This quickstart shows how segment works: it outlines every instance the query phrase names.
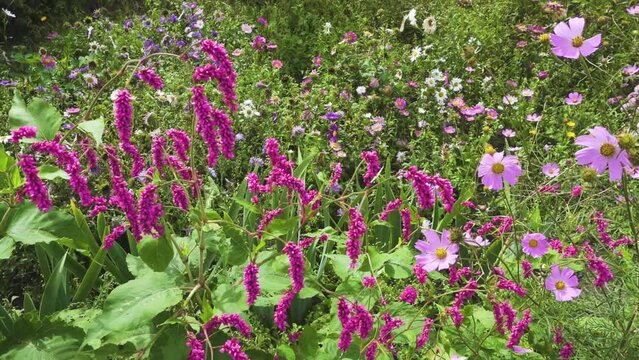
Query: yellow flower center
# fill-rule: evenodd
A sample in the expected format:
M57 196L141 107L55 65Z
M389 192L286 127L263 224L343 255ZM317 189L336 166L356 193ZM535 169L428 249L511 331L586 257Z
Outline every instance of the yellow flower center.
M556 282L555 286L557 290L563 290L566 286L564 282L563 281L560 281Z
M611 157L615 152L615 146L609 143L604 143L600 148L600 154L607 157Z
M549 174L554 174L554 169L550 168L547 170Z
M538 241L534 239L533 239L529 241L529 247L534 248L536 248L538 245Z
M492 166L492 172L496 174L501 174L504 172L505 168L503 164L501 163L494 163Z
M539 40L542 42L548 42L550 39L550 35L546 33L541 35L540 34Z
M447 252L446 248L440 247L436 249L435 254L438 259L442 260L446 258L447 256Z
M575 47L581 47L584 43L584 38L580 36L579 36L572 39L572 45Z

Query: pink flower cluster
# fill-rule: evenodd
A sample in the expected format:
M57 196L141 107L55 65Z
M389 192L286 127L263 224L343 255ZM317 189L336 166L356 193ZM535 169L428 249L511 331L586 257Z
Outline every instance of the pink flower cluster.
M52 202L49 196L46 186L38 175L39 171L36 165L35 159L30 155L22 154L17 164L22 170L25 175L25 183L23 190L42 212L46 212L50 211L52 206Z
M361 339L366 339L373 330L373 318L366 308L359 303L349 304L345 298L341 297L338 302L337 306L338 312L338 318L342 326L342 330L339 337L338 347L343 353L350 347L352 340L352 336L356 331Z
M372 181L377 175L381 169L377 152L375 151L363 151L361 154L361 158L366 162L367 166L367 170L363 178L364 185L369 188L372 184Z
M246 267L244 271L244 277L243 281L244 287L246 291L247 297L247 301L248 305L253 305L260 293L260 287L258 279L259 272L259 268L254 262L250 262Z
M144 68L139 70L137 74L138 78L139 78L152 88L156 90L162 90L164 87L164 83L162 79L157 75L153 69L149 68Z
M346 252L351 261L349 266L353 269L356 267L359 255L361 254L361 249L362 239L365 234L367 229L364 220L363 216L359 210L355 208L349 208L349 215L350 221L346 243Z
M431 176L427 175L421 171L415 166L411 166L408 170L401 173L401 176L408 180L412 180L412 185L418 199L418 205L425 210L432 208L435 202L435 194L438 194L446 211L450 213L453 209L455 203L454 190L449 180L435 176Z
M8 141L15 144L19 143L20 140L26 138L35 138L37 133L37 128L30 126L23 126L19 128L11 131L11 136Z

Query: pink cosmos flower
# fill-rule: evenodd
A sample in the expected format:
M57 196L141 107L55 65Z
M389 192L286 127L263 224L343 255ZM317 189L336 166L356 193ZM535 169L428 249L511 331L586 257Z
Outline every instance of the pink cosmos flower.
M558 164L552 163L546 163L542 168L542 173L548 177L551 178L557 177L560 173L560 169Z
M577 163L581 165L588 165L594 168L598 174L602 174L607 168L609 171L609 177L610 181L616 181L622 178L622 168L630 166L627 152L619 147L618 141L616 137L610 134L606 128L599 126L589 130L590 134L577 137L574 144L586 147L576 152Z
M626 10L629 15L638 15L639 13L639 5L635 5L635 6L628 7Z
M522 242L523 252L528 255L532 256L534 258L538 258L542 256L548 252L549 244L546 238L543 234L539 233L529 233L523 236Z
M485 238L480 235L475 236L474 238L470 230L465 232L464 238L464 242L468 245L473 246L484 247L489 245L489 240Z
M545 285L546 289L553 292L557 301L571 301L580 295L581 291L578 287L579 281L572 269L568 268L561 269L556 264L551 267L551 273L545 281Z
M518 158L513 155L504 156L504 152L498 152L493 154L485 154L480 163L478 170L478 175L482 178L482 182L489 190L499 190L503 189L503 182L504 180L511 185L515 185L518 181L518 177L522 175L522 170L518 162Z
M601 34L598 34L588 39L584 39L583 35L583 31L585 23L585 19L577 17L569 19L568 23L564 22L557 24L551 37L552 51L556 56L573 59L577 59L581 56L587 57L597 50L601 43Z
M502 130L502 135L507 138L512 138L516 136L516 132L514 130L510 129L507 128L507 129Z
M443 230L441 237L433 230L427 230L423 232L426 237L427 241L420 240L416 242L415 247L423 253L416 256L416 263L424 268L427 272L431 272L444 269L448 269L450 265L454 264L457 261L459 246L449 241L449 230Z
M574 105L572 106L578 105L582 102L583 98L581 94L577 92L571 92L565 99L565 103L569 105Z
M530 122L537 122L541 121L542 117L542 116L536 113L531 114L527 115L526 120Z

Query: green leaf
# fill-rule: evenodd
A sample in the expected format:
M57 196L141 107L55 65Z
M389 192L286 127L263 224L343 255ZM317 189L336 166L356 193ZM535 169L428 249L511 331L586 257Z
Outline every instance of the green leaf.
M413 255L410 250L406 247L401 247L396 251L391 254L389 261L385 264L384 268L387 275L394 279L401 279L408 278L412 273L412 268L411 264L413 260Z
M15 248L15 241L10 237L3 237L0 241L0 260L4 259L8 259L10 258L14 248Z
M298 355L303 359L310 359L314 357L318 353L319 349L319 341L317 332L311 325L306 325L297 343L298 345Z
M50 140L54 139L55 135L58 131L62 122L62 117L55 108L39 98L34 98L28 106L21 97L18 91L15 91L11 109L9 111L9 125L10 129L15 129L24 126L32 126L38 128L37 139L43 139Z
M240 313L249 309L247 302L244 289L240 286L235 286L231 284L220 284L215 290L212 295L213 304L217 312L228 313Z
M100 248L100 249L91 263L74 296L73 300L74 302L81 301L85 300L90 291L94 286L98 277L100 274L106 255L106 251L104 248Z
M59 210L54 209L46 213L42 212L30 202L25 202L13 211L8 220L5 234L0 234L12 238L14 241L30 245L42 242L47 243L63 238L67 238L73 240L68 244L77 249L88 249L88 240L83 232L79 229L74 220L73 216Z
M165 273L153 272L132 280L117 287L109 294L105 302L103 313L93 321L87 332L85 343L94 348L98 348L105 337L117 332L123 332L138 329L151 323L154 317L179 302L182 298L182 291L174 279Z
M277 347L276 351L280 358L287 360L295 360L296 358L294 350L289 346L284 344L282 344Z
M149 267L155 271L164 271L167 267L173 258L174 254L173 246L168 238L171 234L165 233L164 235L156 239L150 236L144 236L138 245L138 251L140 256Z
M55 166L51 165L43 165L38 168L39 172L38 174L41 179L48 180L54 180L60 178L67 180L70 178L68 174L62 170Z
M68 255L65 253L55 266L51 275L46 283L40 306L40 316L42 317L53 313L58 310L65 309L69 302L67 284L67 271L65 267L65 263Z
M81 122L78 127L89 134L93 138L95 142L98 147L102 145L102 137L104 132L105 126L104 121L101 117L100 119L88 121Z
M254 204L249 201L242 198L236 196L232 198L236 203L240 205L246 210L252 213L257 214L261 214L260 210Z
M149 359L153 360L176 359L187 359L190 350L185 343L185 333L184 326L177 324L173 324L166 327L162 333L154 343L149 352Z

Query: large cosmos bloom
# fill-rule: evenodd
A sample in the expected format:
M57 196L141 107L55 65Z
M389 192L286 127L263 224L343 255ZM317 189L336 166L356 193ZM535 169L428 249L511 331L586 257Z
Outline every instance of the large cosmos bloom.
M587 57L596 51L601 43L601 34L598 34L588 39L584 39L583 34L585 19L577 17L569 19L568 23L564 22L557 24L551 37L552 51L556 56L573 59L577 59L581 56Z
M581 165L588 165L595 169L598 174L602 174L607 168L609 171L609 180L614 181L621 179L624 167L629 167L630 163L627 152L619 147L618 141L616 137L610 134L606 128L599 126L589 130L590 134L577 137L574 144L586 147L576 152L577 163Z
M546 289L553 292L557 301L569 301L574 299L580 295L581 291L578 287L579 281L575 275L573 270L569 268L560 269L558 265L553 265L551 268L551 273L545 281L545 285Z
M504 152L499 152L492 154L485 154L482 158L478 170L478 175L482 178L482 182L488 189L495 190L499 190L503 189L503 182L504 180L511 185L515 185L518 181L518 177L522 175L522 170L518 162L518 158L513 155L504 156Z
M548 252L549 244L546 238L543 234L539 233L529 233L523 236L522 242L522 246L523 252L535 258L539 258Z
M427 272L431 272L444 269L448 269L450 265L455 263L458 256L459 245L449 242L449 230L443 230L441 237L433 230L426 230L422 232L425 236L427 241L420 240L416 242L415 247L423 253L416 256L416 264L422 266Z

